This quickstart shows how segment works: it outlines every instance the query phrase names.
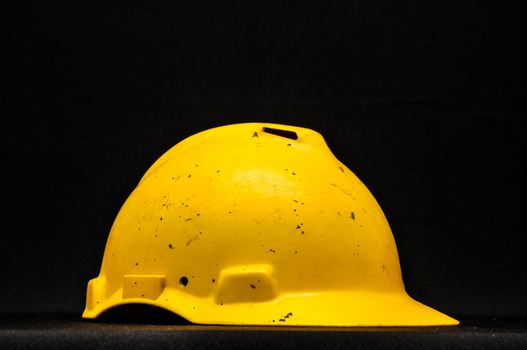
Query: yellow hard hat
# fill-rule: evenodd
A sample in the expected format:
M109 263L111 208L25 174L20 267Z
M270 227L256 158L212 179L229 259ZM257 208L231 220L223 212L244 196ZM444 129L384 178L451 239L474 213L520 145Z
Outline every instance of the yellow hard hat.
M218 127L198 133L180 142L158 159L144 175L119 212L109 235L99 276L89 281L84 318L95 318L108 309L125 304L148 304L171 311L194 323L209 324L333 326L401 326L456 325L458 321L412 299L404 289L396 246L388 222L373 196L359 179L333 155L320 134L307 128L265 123L245 123Z

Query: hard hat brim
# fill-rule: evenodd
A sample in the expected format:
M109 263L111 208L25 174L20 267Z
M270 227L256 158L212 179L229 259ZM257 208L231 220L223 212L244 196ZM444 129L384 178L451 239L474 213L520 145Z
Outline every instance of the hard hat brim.
M213 297L205 298L192 297L177 290L166 289L156 300L140 298L122 299L122 292L118 291L108 298L105 303L84 311L83 318L92 319L97 317L105 311L123 304L145 304L159 307L175 313L193 323L200 324L233 325L301 326L331 326L335 327L374 326L450 326L459 325L458 321L434 309L416 301L405 293L392 293L369 291L351 291L287 294L269 302L218 304Z

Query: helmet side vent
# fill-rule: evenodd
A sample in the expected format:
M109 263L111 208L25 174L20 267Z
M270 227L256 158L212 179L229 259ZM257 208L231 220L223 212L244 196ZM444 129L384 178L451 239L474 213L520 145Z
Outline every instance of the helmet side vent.
M263 127L262 131L266 133L272 134L277 136L284 137L290 139L295 140L299 139L297 133L293 131L280 129L265 127Z

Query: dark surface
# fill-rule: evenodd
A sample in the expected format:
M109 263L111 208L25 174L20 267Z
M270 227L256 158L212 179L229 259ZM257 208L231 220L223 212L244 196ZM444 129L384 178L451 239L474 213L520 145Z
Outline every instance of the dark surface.
M455 327L425 327L411 328L407 327L375 328L264 327L215 326L156 324L97 323L81 320L77 317L65 316L28 316L24 318L10 316L0 318L0 344L11 348L82 348L115 349L141 348L156 349L161 348L184 349L312 349L320 348L329 349L521 349L527 348L527 319L499 319L493 318L461 319L462 325Z
M527 115L523 2L413 1L383 3L378 1L236 2L187 2L154 0L149 2L103 3L14 1L4 6L7 39L2 87L2 215L0 269L0 313L19 315L2 321L15 331L2 331L2 339L58 347L81 341L100 348L124 340L123 346L177 343L216 347L231 343L294 348L296 343L345 348L378 342L378 347L448 348L453 344L467 347L525 345L525 331L516 329L517 321L485 321L480 325L420 332L308 332L228 331L186 327L189 331L146 330L133 325L134 332L111 331L125 326L78 323L70 318L32 322L28 314L62 313L80 315L84 306L86 282L97 275L109 229L121 205L148 167L164 152L187 136L214 126L247 121L270 121L312 128L322 133L335 155L368 186L385 212L397 242L406 290L416 299L450 315L493 316L500 320L527 317L527 255L525 251L525 130L520 119Z

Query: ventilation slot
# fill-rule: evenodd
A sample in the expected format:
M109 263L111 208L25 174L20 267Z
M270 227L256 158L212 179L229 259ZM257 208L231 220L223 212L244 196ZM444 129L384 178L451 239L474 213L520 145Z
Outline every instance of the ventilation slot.
M262 131L266 133L267 133L283 137L294 140L298 140L298 136L295 132L287 130L271 128L267 127L263 127Z

